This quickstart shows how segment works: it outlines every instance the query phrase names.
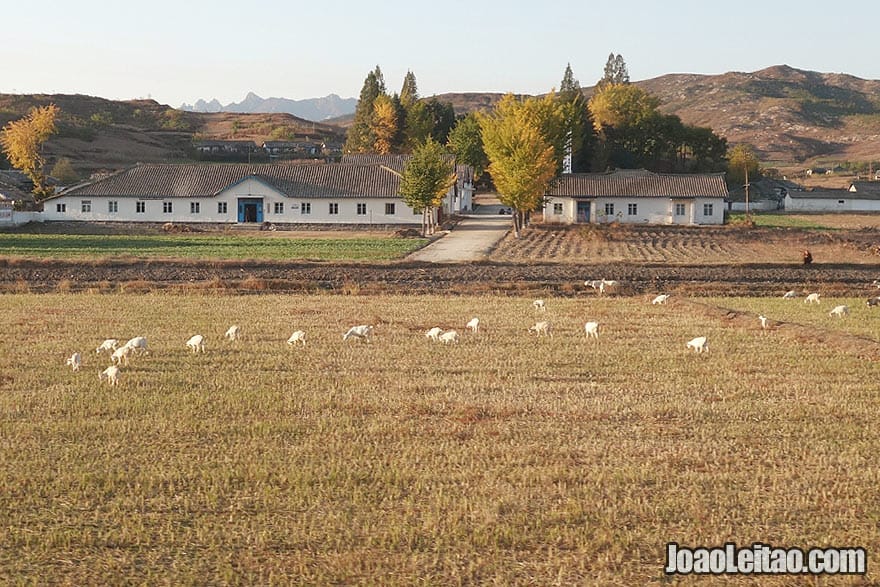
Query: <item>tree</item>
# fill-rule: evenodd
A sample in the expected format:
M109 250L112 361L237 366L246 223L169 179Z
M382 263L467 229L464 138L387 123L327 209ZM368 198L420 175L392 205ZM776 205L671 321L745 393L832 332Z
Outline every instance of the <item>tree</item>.
M63 185L70 185L79 181L79 175L72 166L70 159L66 158L60 158L55 164L50 172L50 176L53 177Z
M393 150L398 132L397 111L391 98L386 95L380 95L374 102L374 109L371 124L371 133L375 138L373 148L376 153L381 154L390 154Z
M560 106L565 128L567 133L565 150L568 158L568 166L572 172L590 171L592 157L596 142L596 134L587 101L584 97L578 80L574 78L570 65L567 64L557 97Z
M730 149L727 156L728 160L728 180L730 184L738 186L743 185L747 182L747 177L756 178L759 173L759 162L757 157L751 147L745 144L738 144Z
M485 151L489 161L489 171L499 192L499 201L515 210L512 218L514 233L518 239L526 213L538 209L557 169L553 146L546 140L538 123L527 105L530 99L523 102L517 101L511 93L502 98L490 114L478 114Z
M589 102L589 107L596 130L601 133L608 126L636 126L645 120L655 115L660 104L660 100L639 87L628 84L607 84L595 92Z
M353 153L368 152L372 150L376 140L372 133L372 120L375 100L386 92L384 78L378 64L374 70L369 72L364 82L356 108L353 123L348 132L344 152Z
M607 59L603 76L596 85L596 91L608 85L623 84L629 84L630 80L628 70L622 55L618 54L616 55L612 52Z
M403 107L407 109L417 102L419 98L416 79L412 71L407 70L400 93L400 102Z
M417 147L425 142L428 138L432 136L433 122L431 114L428 110L427 104L422 101L418 101L411 106L406 112L405 129L405 148L410 151L414 151Z
M441 144L429 137L426 142L415 149L401 176L399 192L405 203L415 211L422 213L422 233L426 236L434 232L434 209L442 203L442 199L456 181L452 160L447 157Z
M450 151L455 155L456 161L470 166L474 171L475 180L482 175L488 163L483 145L479 121L474 113L470 113L459 119L449 135L447 145Z
M42 146L56 130L55 122L60 110L55 104L50 104L44 107L31 109L27 116L19 120L10 122L5 126L0 134L0 144L11 165L24 173L30 178L34 185L33 193L38 197L47 197L52 194L52 188L46 185L46 177L44 172L45 160L42 154Z

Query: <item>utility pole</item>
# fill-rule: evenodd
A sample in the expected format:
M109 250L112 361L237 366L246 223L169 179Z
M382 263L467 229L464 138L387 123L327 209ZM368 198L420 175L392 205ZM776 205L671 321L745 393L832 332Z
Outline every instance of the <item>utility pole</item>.
M749 189L750 187L748 173L748 164L746 164L745 169L745 183L744 187L745 191L745 205L746 221L750 222L749 194Z

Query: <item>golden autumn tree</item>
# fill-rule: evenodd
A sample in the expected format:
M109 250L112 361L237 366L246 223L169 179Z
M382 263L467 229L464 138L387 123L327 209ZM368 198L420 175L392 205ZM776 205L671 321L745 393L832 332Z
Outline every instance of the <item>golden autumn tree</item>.
M398 133L398 123L397 110L391 98L383 94L378 96L374 102L373 109L373 115L371 125L372 133L375 138L374 145L375 152L379 154L391 154L393 149L395 138Z
M441 144L428 137L425 143L416 147L401 176L399 192L405 203L415 211L422 212L422 233L426 236L434 232L434 217L433 210L441 204L444 196L454 184L456 178L452 159L446 153Z
M491 113L479 115L484 150L489 162L488 168L499 194L499 200L505 205L514 209L513 226L515 237L519 237L527 213L540 209L543 198L557 170L557 162L554 153L554 148L545 137L536 113L540 109L528 103L535 98L519 102L512 94L508 94L499 102Z
M31 109L27 116L21 119L9 122L0 133L0 146L12 166L26 174L32 181L34 185L33 193L39 198L51 195L51 188L46 185L46 176L44 172L45 160L42 154L42 146L49 137L56 132L56 119L60 110L55 104L50 104L44 107Z

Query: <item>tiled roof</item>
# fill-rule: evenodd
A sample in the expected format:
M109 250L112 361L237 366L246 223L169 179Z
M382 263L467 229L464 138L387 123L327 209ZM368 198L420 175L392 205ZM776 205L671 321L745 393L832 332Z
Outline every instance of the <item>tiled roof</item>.
M291 197L398 197L399 177L378 165L353 165L328 163L296 165L274 164L149 164L132 167L97 181L69 189L59 195L88 196L153 197L207 197L214 196L228 187L250 177L255 177Z
M619 170L606 173L589 173L565 174L558 177L552 185L547 195L569 197L612 197L616 196L633 197L678 197L682 198L701 197L728 197L728 192L723 173L709 174L658 174L643 170Z
M851 191L849 197L853 198L870 199L876 199L880 198L880 182L874 181L856 181L851 183Z
M789 191L788 196L794 199L818 199L841 200L873 200L880 199L880 191L875 190L854 192L843 189L826 189L824 190L794 191Z
M413 156L410 154L392 154L386 155L366 153L357 153L355 154L343 154L342 159L342 163L355 164L368 164L383 165L396 171L402 173L408 162ZM455 163L455 167L456 174L460 181L472 182L473 174L473 169L468 165ZM444 157L450 164L455 162L455 156L447 153Z

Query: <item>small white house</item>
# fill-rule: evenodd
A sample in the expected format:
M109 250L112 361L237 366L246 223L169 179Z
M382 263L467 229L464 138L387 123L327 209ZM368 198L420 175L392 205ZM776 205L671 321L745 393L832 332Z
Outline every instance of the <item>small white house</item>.
M725 203L728 192L723 174L659 174L641 170L618 170L606 173L588 173L564 174L557 178L545 198L544 222L568 224L581 223L609 223L617 221L623 223L696 225L723 224Z
M70 188L44 202L43 219L49 221L93 221L207 223L257 223L391 225L419 225L423 217L405 204L398 194L400 177L381 165L352 165L336 163L291 165L287 164L202 164L151 164L132 167L102 179Z
M853 182L848 189L834 189L788 192L785 198L785 209L790 212L880 212L880 182Z

